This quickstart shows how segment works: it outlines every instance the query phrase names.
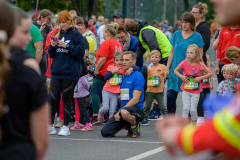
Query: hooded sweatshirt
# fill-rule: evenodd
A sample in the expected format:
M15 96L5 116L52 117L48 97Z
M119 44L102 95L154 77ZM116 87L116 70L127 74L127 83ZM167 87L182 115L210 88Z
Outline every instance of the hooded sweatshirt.
M67 45L68 43L69 47L64 48L57 45L54 47L50 44L48 51L50 58L54 58L53 62L51 66L51 74L52 74L51 78L56 79L67 79L74 80L78 81L82 71L82 67L80 61L80 59L84 56L85 50L85 45L82 34L75 28L71 27L65 32L62 29L60 35L59 40L64 41Z

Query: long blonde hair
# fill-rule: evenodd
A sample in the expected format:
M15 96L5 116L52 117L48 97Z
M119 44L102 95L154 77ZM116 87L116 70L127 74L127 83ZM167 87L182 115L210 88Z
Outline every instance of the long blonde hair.
M189 45L187 48L187 49L192 48L194 49L196 57L195 58L196 61L200 63L201 62L203 62L202 57L201 57L199 49L197 45L195 44L191 44L193 45Z
M208 54L206 54L207 63L206 64L207 67L210 67L210 58Z
M62 11L58 14L57 21L58 26L60 22L63 21L64 21L69 24L73 26L74 26L74 23L72 18L68 11L64 10ZM60 30L56 35L55 37L58 38L60 37ZM60 26L59 30L63 29L61 27Z

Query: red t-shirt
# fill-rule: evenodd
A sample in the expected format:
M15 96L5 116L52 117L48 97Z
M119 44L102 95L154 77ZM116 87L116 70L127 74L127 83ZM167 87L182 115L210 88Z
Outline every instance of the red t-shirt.
M107 57L106 61L103 65L99 70L99 74L104 76L106 74L108 66L110 65L114 65L114 61L113 56L115 52L119 51L123 51L123 47L117 40L113 39L110 39L106 40L101 44L99 49L96 55L96 59L97 65L99 60L101 56L106 57Z

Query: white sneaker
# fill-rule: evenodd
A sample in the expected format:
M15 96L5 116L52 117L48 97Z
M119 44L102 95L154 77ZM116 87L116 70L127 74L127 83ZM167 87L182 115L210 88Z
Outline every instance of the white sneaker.
M69 136L70 134L69 127L64 126L60 128L58 135L61 136Z
M163 120L164 118L162 115L158 117L157 120Z
M205 123L204 118L205 117L198 117L196 127L198 127L204 124Z
M53 127L48 126L48 133L49 135L53 135L57 133L56 132L54 125L53 126Z
M64 121L59 119L56 125L54 126L57 128L63 127L63 125Z

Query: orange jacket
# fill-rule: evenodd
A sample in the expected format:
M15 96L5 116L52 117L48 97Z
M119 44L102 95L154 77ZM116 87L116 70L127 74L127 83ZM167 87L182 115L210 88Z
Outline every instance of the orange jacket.
M222 111L215 114L212 120L207 121L202 127L196 128L190 125L185 126L179 133L177 139L177 143L182 149L186 154L190 154L205 150L211 150L217 153L222 153L228 157L235 158L240 157L240 96L234 99L234 103L226 109Z

